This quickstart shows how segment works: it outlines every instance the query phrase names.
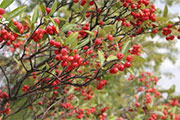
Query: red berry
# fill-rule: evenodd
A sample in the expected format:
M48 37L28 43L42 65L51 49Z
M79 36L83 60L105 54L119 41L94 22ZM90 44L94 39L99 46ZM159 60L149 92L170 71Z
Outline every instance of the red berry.
M180 36L177 36L178 39L180 39Z
M131 67L131 63L129 62L125 62L124 66L126 67L124 68L128 68Z
M46 8L47 15L48 14L49 14L51 10L50 8Z
M110 72L111 74L115 74L119 71L117 67L115 67L111 69Z
M111 41L113 40L113 36L111 34L107 36L108 40Z
M131 4L131 8L134 9L136 8L136 6L133 2L133 4Z
M124 55L121 53L117 53L116 55L118 59L123 59Z
M136 107L139 107L140 105L137 101L135 104Z
M67 58L68 62L72 62L74 59L74 57L72 56L70 56Z
M130 27L130 23L128 23L127 22L126 27Z
M152 33L157 34L158 30L156 29L152 31L154 32Z
M74 3L78 3L80 1L78 0L74 0Z
M168 28L171 28L173 25L172 24L168 24Z
M102 44L102 42L98 37L95 41L95 44L98 45Z
M87 0L81 0L81 6L84 6L87 2Z
M127 61L130 62L133 60L133 57L130 55L129 54L126 58Z
M104 26L104 22L102 21L99 22L100 26Z
M120 64L118 67L118 68L120 71L124 71L125 69L125 68L123 64Z
M60 22L60 21L57 17L56 19L54 19L57 23L58 25Z
M173 35L171 35L170 38L170 40L174 40L175 36Z
M54 46L55 45L55 41L54 40L50 40L49 44L51 45L49 46Z
M5 12L6 11L2 8L0 8L0 15L3 15Z
M44 103L41 101L40 100L39 105L42 105Z
M180 28L179 27L178 32L180 32Z
M89 2L90 6L94 5L94 1L91 1Z
M123 7L128 7L128 3L126 2L124 2L123 5Z
M62 48L61 51L62 56L63 55L67 55L68 52L66 48Z

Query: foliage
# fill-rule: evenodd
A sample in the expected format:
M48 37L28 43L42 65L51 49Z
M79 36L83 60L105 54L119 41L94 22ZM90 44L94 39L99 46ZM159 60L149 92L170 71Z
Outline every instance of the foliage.
M0 93L0 114L1 118L10 120L15 119L63 119L70 120L74 119L125 120L147 120L170 119L179 120L178 114L180 110L178 102L180 97L175 95L175 85L168 90L160 90L157 85L158 78L145 70L149 69L155 72L151 73L158 75L159 66L165 58L170 58L174 63L177 50L174 46L176 39L180 39L180 21L172 22L169 16L168 4L163 12L156 8L154 4L148 0L68 0L52 0L38 1L34 1L29 5L22 5L21 1L17 0L19 7L5 12L6 8L13 3L13 0L8 1L4 0L0 5L0 30L0 50L2 50L0 61L0 68L2 72L1 82L2 81ZM167 53L160 53L157 49L167 49ZM157 41L153 40L162 37L164 41ZM153 61L154 65L150 65ZM167 93L167 97L163 96Z

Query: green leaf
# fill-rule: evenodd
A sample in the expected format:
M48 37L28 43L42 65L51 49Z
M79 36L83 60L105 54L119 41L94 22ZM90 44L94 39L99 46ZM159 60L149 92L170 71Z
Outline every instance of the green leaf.
M59 25L58 24L54 19L50 17L51 20L53 24L56 28L57 32L59 32Z
M144 63L145 63L146 59L142 58L144 57L138 56L133 56L132 66L133 64L133 66L138 68L143 67Z
M11 5L14 1L15 0L3 0L0 5L0 8L3 8L4 9Z
M156 36L155 35L154 33L151 33L151 37L152 39Z
M127 53L131 46L131 41L127 41L123 46L122 50L122 54L123 54Z
M53 15L57 8L58 2L59 1L55 0L55 1L53 5L49 14L49 16Z
M160 111L155 111L152 113L156 113L158 115L163 116L165 114Z
M11 20L8 25L8 26L11 30L12 31L19 35L21 35L19 29L18 30L17 26L15 26L13 21Z
M66 39L65 44L66 45L70 45L74 44L75 41L77 41L77 38L79 34L77 33L79 32L75 32L73 33Z
M32 22L33 24L37 22L39 15L39 11L36 7L34 10L34 12L32 18Z
M116 120L117 118L117 116L115 116L112 114L111 114L108 119L109 120Z
M168 15L168 7L166 3L163 14L163 17L167 17Z
M116 32L116 28L115 25L106 25L108 26L104 26L104 28L103 28L106 33L110 33L114 34Z
M5 15L5 18L8 20L10 20L21 14L25 11L27 6L22 6L20 7L19 7L15 9L11 12Z
M106 30L105 32L102 28L99 32L98 37L102 37L106 36Z
M168 20L168 18L162 17L157 17L157 21L163 22L167 22Z
M94 33L94 32L86 30L85 32L92 36L96 35Z
M119 46L117 41L116 43L116 47L118 52L120 52Z
M108 51L108 47L106 46L108 46L106 42L103 40L102 42L103 48L107 51Z
M107 58L107 62L108 61L116 60L117 58L117 56L111 55Z
M99 61L100 59L101 66L103 66L105 60L103 51L98 51Z
M61 37L56 37L56 41L57 41L64 45L64 42Z
M21 35L21 34L18 28L14 25L13 25L10 27L11 31L12 31L19 35Z
M141 9L145 9L147 7L143 4L141 4Z
M88 42L89 44L90 38L88 38L86 39L79 44L76 48L79 49L86 45Z
M135 75L134 70L132 67L127 69L128 71L129 72L133 75Z
M47 71L50 67L48 63L46 62L45 64L46 66Z
M145 115L144 114L140 114L138 115L133 119L136 120L143 120L143 119Z
M39 7L42 13L44 14L46 12L45 8L43 4L39 4Z
M155 43L152 41L144 41L144 43L143 41L141 45L144 47L149 46L151 46Z
M173 85L168 89L168 93L174 93L175 91L176 86L174 85Z
M62 32L66 32L70 30L74 27L78 25L74 24L69 24L67 23L64 25L63 26L61 29Z

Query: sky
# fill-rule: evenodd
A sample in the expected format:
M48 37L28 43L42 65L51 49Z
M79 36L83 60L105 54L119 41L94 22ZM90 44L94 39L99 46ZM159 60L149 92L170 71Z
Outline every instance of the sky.
M164 60L164 61L161 66L160 68L160 72L161 71L164 73L170 72L174 74L174 75L175 76L170 79L165 76L162 76L162 77L159 82L159 84L162 88L167 89L173 85L174 83L176 86L176 93L179 94L180 94L180 39L179 42L177 39L176 47L178 48L179 52L179 54L176 56L178 57L176 63L177 64L171 64L173 63L168 60L169 59ZM169 11L172 13L177 14L177 16L180 16L180 12L179 7L178 5L173 5L173 6L169 8ZM158 1L160 0L157 0L156 4L155 2L156 6L157 6L162 9L164 9L164 6L166 6L162 4ZM177 19L176 17L175 20Z

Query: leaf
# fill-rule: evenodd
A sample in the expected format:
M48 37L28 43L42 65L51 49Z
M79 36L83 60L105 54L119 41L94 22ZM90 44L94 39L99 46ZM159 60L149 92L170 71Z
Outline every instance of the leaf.
M56 28L57 32L59 32L59 25L58 24L54 19L50 17L51 20L53 24Z
M61 31L66 32L70 30L77 25L75 24L67 24L63 25L63 27L61 29Z
M126 55L124 54L127 53L131 46L131 41L127 41L123 46L122 50L122 54Z
M77 49L81 48L87 44L88 42L89 44L90 39L88 38L86 39L82 42L76 47Z
M14 61L20 66L22 66L21 62L19 61L14 57L13 56Z
M132 64L134 67L138 67L138 68L143 66L143 65L146 60L147 59L142 58L144 57L138 56L133 56L133 59Z
M155 35L154 33L151 33L151 37L152 39L156 36Z
M116 43L116 48L119 53L120 51L119 46L117 41Z
M101 67L103 65L105 60L103 51L98 51L99 61L100 59Z
M108 50L107 43L103 40L102 43L103 47L107 52Z
M21 34L18 28L14 25L13 25L10 27L11 31L12 31L19 35L21 35Z
M11 20L8 25L8 26L11 30L12 31L19 35L21 35L20 32L16 26L15 26L13 21Z
M136 120L143 120L143 119L145 115L144 114L140 114L138 115L133 119Z
M116 120L117 118L117 116L115 116L112 114L111 114L108 119L109 120Z
M176 88L176 87L177 86L173 85L168 89L168 93L174 93Z
M49 16L53 15L57 8L58 2L59 1L55 0L55 1L53 5L49 14Z
M163 17L167 17L168 15L168 7L166 3L163 14Z
M48 63L46 62L45 64L46 66L47 71L50 67Z
M39 11L36 7L34 10L34 12L32 18L32 23L36 23L38 19L39 15Z
M156 113L158 115L163 116L165 114L160 111L155 111L152 113Z
M168 20L168 18L162 17L157 17L157 21L163 22L167 22Z
M103 37L107 34L106 33L102 28L99 32L98 37Z
M85 32L92 36L96 35L91 31L86 30Z
M14 1L15 0L3 0L0 5L0 8L3 8L4 9L11 5Z
M135 75L134 70L132 67L127 69L132 75Z
M44 14L46 12L45 8L43 4L39 4L39 7L42 13Z
M113 25L106 25L108 26L104 26L104 31L107 33L115 33L116 31L116 27Z
M5 15L5 18L8 20L10 20L21 14L25 11L27 6L22 6L20 7L19 7L15 9L11 12Z
M65 45L70 45L75 44L73 43L77 40L78 34L79 36L78 32L76 32L72 33L67 39L66 38Z
M141 9L145 9L147 7L143 4L141 4Z
M108 61L116 60L117 58L117 56L111 55L107 58L107 62Z
M155 43L152 41L144 41L144 43L143 41L141 45L144 47L147 46L151 46Z
M56 41L60 42L63 46L64 42L61 38L62 37L56 37Z

